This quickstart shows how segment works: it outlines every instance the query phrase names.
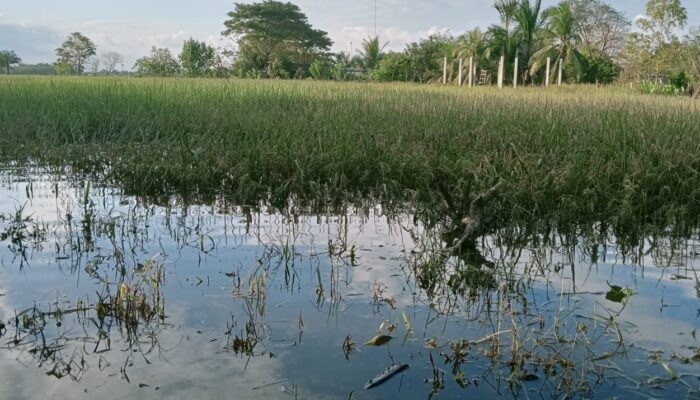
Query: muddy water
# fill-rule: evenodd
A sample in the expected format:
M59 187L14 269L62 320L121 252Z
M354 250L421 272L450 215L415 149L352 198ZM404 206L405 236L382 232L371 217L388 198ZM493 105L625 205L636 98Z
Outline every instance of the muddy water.
M495 237L484 238L478 249L495 267L471 267L440 249L439 234L414 224L411 215L386 217L380 207L344 215L292 216L220 204L183 206L176 200L161 206L74 177L5 168L0 181L0 399L151 398L405 399L482 397L557 398L566 396L590 398L645 398L654 396L698 398L700 387L696 333L700 312L697 269L700 262L700 244L691 238L679 241L656 240L624 254L613 243L561 244L507 248ZM396 363L410 366L376 388L364 390L365 383ZM393 338L382 346L364 345L376 335Z

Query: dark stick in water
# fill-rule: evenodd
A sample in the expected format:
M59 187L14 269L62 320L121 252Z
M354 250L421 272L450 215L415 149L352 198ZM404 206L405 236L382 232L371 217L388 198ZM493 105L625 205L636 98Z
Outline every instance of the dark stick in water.
M375 387L380 385L388 380L395 375L409 368L409 364L396 364L391 366L374 378L367 382L364 388L367 390Z

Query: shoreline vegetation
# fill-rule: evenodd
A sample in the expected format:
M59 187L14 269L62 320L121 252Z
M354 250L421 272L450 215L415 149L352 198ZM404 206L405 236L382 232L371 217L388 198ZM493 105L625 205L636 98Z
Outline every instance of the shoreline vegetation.
M479 210L483 217L481 234L512 226L533 231L599 229L633 241L670 228L671 234L688 236L700 223L700 104L692 99L642 95L622 85L602 88L580 86L507 90L410 85L280 81L9 77L0 79L0 161L62 166L94 174L135 194L161 200L173 195L203 203L222 195L238 205L266 204L281 209L320 211L364 202L408 209L429 221L458 223L470 213L472 202L495 185L500 187Z

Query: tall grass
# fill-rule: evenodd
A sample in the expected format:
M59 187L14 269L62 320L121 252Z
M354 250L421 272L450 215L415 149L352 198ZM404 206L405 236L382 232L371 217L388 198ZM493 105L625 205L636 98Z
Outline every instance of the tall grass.
M437 214L465 215L472 199L499 181L505 182L496 198L491 200L485 210L493 226L524 223L557 226L599 223L621 230L628 226L652 225L686 230L698 225L700 213L700 103L689 99L643 96L621 88L600 90L586 87L510 90L441 88L421 86L262 81L30 78L0 79L0 157L5 160L32 160L102 171L134 193L203 196L223 193L244 204L263 200L280 207L292 199L298 204L329 204L366 199L387 203L413 204Z

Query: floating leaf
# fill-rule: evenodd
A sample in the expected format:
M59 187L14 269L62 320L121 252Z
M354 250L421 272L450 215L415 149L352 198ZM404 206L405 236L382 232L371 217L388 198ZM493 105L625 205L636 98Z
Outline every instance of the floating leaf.
M606 299L613 302L621 303L633 295L635 293L631 289L609 284L611 289L606 295Z
M405 311L402 310L402 315L404 322L407 331L412 331L412 326L409 318Z
M383 335L379 334L381 335L377 335L366 342L365 345L372 346L381 346L387 344L391 339L392 341L393 337L388 335Z
M664 369L670 374L672 379L676 381L678 377L675 371L671 369L671 368L668 363L662 361L661 363Z

